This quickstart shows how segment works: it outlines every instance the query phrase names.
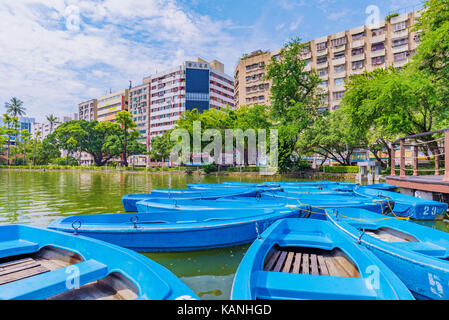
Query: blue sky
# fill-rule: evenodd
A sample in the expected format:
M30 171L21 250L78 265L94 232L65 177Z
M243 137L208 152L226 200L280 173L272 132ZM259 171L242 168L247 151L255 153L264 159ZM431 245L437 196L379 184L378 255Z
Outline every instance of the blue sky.
M365 24L369 14L365 11L371 6L377 7L381 20L389 13L420 4L420 0L370 0L207 0L44 0L2 0L0 4L0 90L0 104L16 96L24 101L29 115L40 121L51 113L61 117L76 112L78 103L105 94L109 89L116 90L127 87L130 79L135 84L140 84L143 77L198 56L208 60L217 59L225 63L226 72L231 75L240 56L258 49L278 49L293 36L309 40Z

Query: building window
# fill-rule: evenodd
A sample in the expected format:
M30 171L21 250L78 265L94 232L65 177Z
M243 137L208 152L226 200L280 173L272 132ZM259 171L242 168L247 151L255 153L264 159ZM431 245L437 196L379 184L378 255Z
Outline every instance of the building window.
M334 92L334 100L341 100L343 98L344 92L345 91L340 91L338 92Z
M405 52L401 52L403 53L398 53L394 54L394 61L396 62L403 61L407 59L407 53Z
M328 85L328 82L327 81L323 81L317 86L323 89L326 89Z
M385 61L385 57L383 56L379 57L372 58L372 65L377 66L383 64Z
M318 70L319 77L320 76L324 76L328 74L328 69L326 68L324 69L322 69Z
M403 22L401 22L393 25L393 29L395 33L396 32L404 30L407 28L407 22L405 21Z
M327 61L327 57L321 57L317 59L317 64L319 64L326 63Z
M362 40L366 34L365 32L361 32L363 33L359 33L352 36L353 41L355 41Z
M353 49L352 52L352 56L356 56L364 53L364 49L363 48L359 48L357 49Z
M335 82L335 86L344 86L344 82L345 78L339 78L335 79L334 84Z
M401 39L393 40L392 47L395 47L404 45L408 44L408 37Z
M378 28L380 29L376 29L372 30L372 36L375 37L380 36L384 34L384 28Z
M384 43L380 42L382 43L376 43L372 45L372 51L377 51L385 49L385 47Z
M334 58L332 59L336 60L340 59L345 58L345 53L343 52L339 53L335 53L334 56Z
M342 46L340 45L345 45L347 42L347 40L346 36L344 37L332 40L331 43L332 41L332 46L335 47Z
M335 73L337 73L344 72L345 70L345 65L343 64L344 65L335 66L334 69Z
M353 70L362 69L364 66L364 61L357 61L352 63L352 68Z
M326 49L327 47L327 42L321 42L323 43L318 43L317 46L317 51L321 51Z

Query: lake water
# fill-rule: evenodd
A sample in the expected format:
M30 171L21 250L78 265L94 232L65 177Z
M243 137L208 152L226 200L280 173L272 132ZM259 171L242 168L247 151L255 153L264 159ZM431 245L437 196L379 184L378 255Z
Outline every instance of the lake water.
M288 182L305 181L301 180L281 177L273 178L269 177L247 178L239 179L215 175L204 176L177 174L146 174L115 172L83 172L79 171L55 172L0 170L0 224L25 224L42 227L46 227L52 220L60 217L78 214L95 214L118 213L123 212L121 197L126 194L147 193L153 189L166 188L185 188L188 183L221 183L227 181L261 182L270 181L284 181ZM203 299L229 299L234 275L241 261L249 246L241 246L232 248L184 253L154 253L145 255L168 268L190 287ZM449 232L449 224L445 222L432 222L425 225Z

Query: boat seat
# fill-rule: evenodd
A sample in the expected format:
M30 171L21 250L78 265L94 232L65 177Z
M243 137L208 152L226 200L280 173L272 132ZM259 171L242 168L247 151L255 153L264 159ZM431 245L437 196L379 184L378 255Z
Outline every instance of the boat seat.
M306 275L260 271L255 274L256 284L256 294L258 299L277 299L281 300L296 299L303 299L324 300L328 299L337 300L354 300L376 299L377 293L367 288L365 279L359 278L332 277L328 276Z
M75 271L79 272L79 286L82 286L91 282L105 278L108 274L108 267L105 265L94 260L89 260L71 266L44 273L38 275L13 282L0 286L0 300L40 300L51 297L64 292L68 290L67 283L71 276L76 276Z
M438 258L447 258L448 254L446 248L437 245L429 242L406 242L404 243L400 242L402 243L396 243L393 245L402 249L409 250L410 250L426 255Z
M318 246L324 248L332 248L333 243L330 239L320 234L313 235L313 234L307 235L309 234L296 234L292 232L284 235L279 239L278 243L281 247L286 246L292 247L293 246Z
M4 258L6 257L33 253L38 251L39 247L40 246L36 243L24 240L18 240L6 241L0 242L0 258Z

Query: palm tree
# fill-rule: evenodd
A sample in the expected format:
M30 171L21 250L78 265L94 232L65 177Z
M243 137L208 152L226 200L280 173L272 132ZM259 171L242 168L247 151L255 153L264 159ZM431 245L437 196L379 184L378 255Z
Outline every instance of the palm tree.
M11 116L15 117L19 117L25 115L26 111L26 110L23 106L23 101L20 100L15 97L12 97L10 101L5 103L5 108L7 109L7 113Z
M26 110L23 106L23 101L15 97L14 97L10 99L10 101L5 103L5 108L7 109L7 113L12 117L17 119L21 116L25 115L26 111ZM16 130L15 137L15 149L14 147L15 155L15 164L17 164L17 150L18 138L19 132L17 128L21 126L17 123L15 128L14 129Z
M50 125L50 135L53 131L54 126L58 123L58 118L56 117L52 114L46 117L46 118Z

